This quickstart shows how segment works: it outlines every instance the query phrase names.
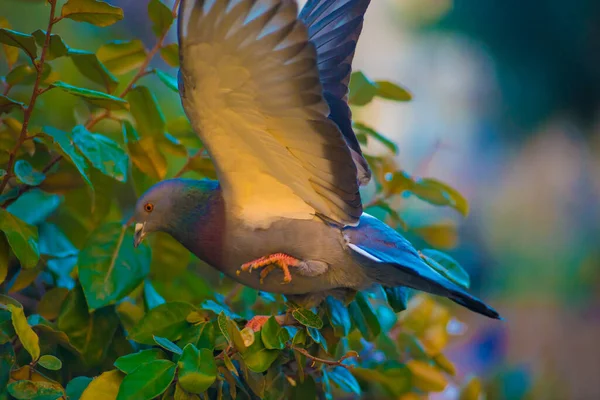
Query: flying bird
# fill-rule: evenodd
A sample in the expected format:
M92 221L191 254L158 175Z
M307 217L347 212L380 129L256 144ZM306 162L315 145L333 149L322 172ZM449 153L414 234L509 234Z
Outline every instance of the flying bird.
M359 187L369 181L371 173L352 128L350 109L347 102L352 59L370 0L309 0L299 14L296 0L182 0L178 20L178 35L180 55L179 89L184 110L214 163L218 180L169 179L152 186L137 202L134 216L136 246L151 232L162 231L171 235L199 258L240 283L264 291L283 294L299 303L312 306L318 304L328 295L340 296L378 284L389 287L404 286L446 297L471 310L492 318L500 318L496 311L429 267L406 239L388 225L363 212Z

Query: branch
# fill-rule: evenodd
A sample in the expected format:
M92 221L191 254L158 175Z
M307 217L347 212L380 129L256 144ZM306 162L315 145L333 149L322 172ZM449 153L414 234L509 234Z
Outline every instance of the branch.
M32 60L36 68L36 79L34 83L33 89L29 104L25 109L22 128L18 139L14 147L10 152L6 170L7 172L0 184L0 194L1 194L14 174L13 168L16 161L16 156L23 143L27 137L27 130L38 96L43 92L39 90L47 50L49 46L51 33L54 22L54 16L56 8L56 0L49 0L49 1L51 7L49 20L44 43L39 60L36 64L35 60Z
M305 349L296 346L288 345L288 347L295 351L296 351L305 356L312 361L313 365L318 362L326 365L333 366L339 366L343 367L347 369L352 369L353 365L343 364L343 361L349 358L359 358L358 352L352 351L348 352L338 360L329 360L320 358L312 355Z

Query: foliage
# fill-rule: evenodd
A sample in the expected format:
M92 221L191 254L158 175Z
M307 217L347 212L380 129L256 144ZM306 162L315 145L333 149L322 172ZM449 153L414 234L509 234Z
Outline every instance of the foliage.
M150 50L139 40L109 41L95 52L73 48L53 30L64 18L105 28L123 18L123 10L100 0L69 0L60 7L55 0L48 0L49 25L32 33L13 31L6 20L1 21L0 38L5 56L4 90L0 99L0 290L0 327L0 398L26 399L107 399L282 398L383 397L404 398L444 390L456 370L442 352L450 338L447 327L452 318L449 309L424 295L415 295L404 288L367 291L343 302L329 297L318 309L306 310L279 297L242 287L199 262L170 237L157 235L150 245L132 247L132 229L127 222L137 195L162 178L175 176L214 177L214 169L182 113L166 117L160 106L161 89L153 88L152 74L170 90L178 91L173 71L148 67L155 56L161 56L169 67L177 66L177 43L164 43L177 14L158 0L150 0L147 11L157 40ZM456 190L432 178L423 179L399 170L391 160L398 151L394 143L362 121L354 124L360 143L381 142L389 151L384 155L369 155L377 186L365 208L399 229L409 229L395 205L408 192L433 205L452 207L466 216L467 202ZM388 81L372 81L359 71L352 76L349 100L354 107L366 105L376 98L399 101L411 100L410 92ZM436 270L465 287L469 277L454 259L438 250L423 250L423 256ZM287 311L294 324L283 327L272 316L258 333L242 326L255 314L275 315ZM478 379L468 380L460 399L477 399L482 387ZM74 117L55 119L56 103L77 104ZM69 59L80 76L64 73L58 59Z

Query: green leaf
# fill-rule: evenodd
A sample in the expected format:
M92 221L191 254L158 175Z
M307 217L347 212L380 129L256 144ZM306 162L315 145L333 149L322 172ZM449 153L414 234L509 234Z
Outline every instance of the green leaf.
M84 376L80 376L73 379L67 384L66 389L66 394L69 400L80 400L83 393L88 386L92 382L92 378Z
M368 137L375 139L387 148L393 153L397 155L399 151L397 144L393 141L389 139L371 127L359 122L356 122L353 124L354 130L364 134Z
M131 373L141 365L145 364L152 361L163 359L167 358L165 353L161 349L155 348L140 351L136 353L129 354L120 357L115 361L114 366L123 372L127 374Z
M339 300L329 295L326 299L325 304L327 315L337 337L344 337L348 335L350 331L351 327L351 322L349 313L347 307Z
M38 232L37 227L29 225L9 212L4 209L0 208L0 231L4 232L12 250L15 255L20 261L24 268L32 268L36 266L39 260L39 251L37 242L38 238Z
M376 84L365 76L363 72L359 71L352 73L349 86L349 103L353 105L363 106L371 102L377 93L378 89Z
M7 240L5 234L0 234L0 284L3 283L7 275L9 266L10 258L10 248Z
M112 370L103 373L99 376L93 379L81 395L80 400L97 400L101 399L106 400L115 400L117 396L124 377L123 373L117 370Z
M21 48L31 59L35 59L37 56L37 49L34 37L31 35L4 28L0 28L0 42L9 46Z
M241 353L243 359L247 367L252 371L259 373L266 371L277 358L282 351L278 350L266 349L261 338L261 331L255 332L255 340L246 350Z
M156 360L142 365L124 378L118 393L117 400L127 400L131 399L144 400L150 400L164 392L169 387L175 376L176 366L173 362L166 360Z
M5 79L7 83L13 86L18 85L32 85L35 81L37 76L37 72L34 67L28 64L22 64L17 66L13 69L6 75Z
M470 279L468 274L454 258L440 251L433 249L424 249L420 251L423 258L429 266L430 266L443 276L458 285L466 289L470 288Z
M165 120L154 95L146 86L137 86L127 94L127 99L130 104L130 110L137 123L137 130L141 133L142 137L151 136L158 137L163 135L165 131Z
M178 84L176 78L175 78L168 74L160 70L155 69L154 72L161 81L170 89L176 93L179 93Z
M173 353L180 355L182 354L182 349L174 343L169 340L165 338L153 335L153 338L156 343L164 349Z
M154 308L159 305L163 304L167 301L158 293L149 280L144 281L144 301L146 309L149 310Z
M118 80L112 74L98 59L97 55L87 51L70 49L68 55L82 75L83 75L92 81L99 84L109 92L109 93L114 91L118 84Z
M230 341L230 339L228 327L228 318L223 311L217 316L217 321L219 329L224 337L229 341Z
M133 240L133 231L117 222L104 225L94 232L79 255L78 262L79 278L86 297L89 309L93 310L114 303L127 295L144 281L149 272L151 255L149 245L143 244L136 249L132 246Z
M455 189L442 182L432 178L415 179L415 184L411 190L411 192L421 199L435 205L446 206L451 206L464 216L467 216L469 212L469 206L467 201L464 196Z
M261 336L265 349L277 349L281 350L285 348L285 344L289 339L289 335L286 330L282 328L275 318L276 317L271 316L263 326L261 330Z
M80 97L87 102L96 106L110 110L124 110L128 109L129 105L125 100L108 94L88 89L73 86L60 81L55 81L52 86L60 89L66 93Z
M412 94L405 88L391 82L387 81L375 81L377 88L376 96L391 100L400 101L408 101L412 100Z
M381 327L378 319L376 313L375 313L371 304L366 297L364 293L358 292L353 302L349 304L348 310L352 319L365 339L372 342L381 332Z
M51 34L50 37L49 45L46 52L45 59L48 61L67 55L69 48L63 41L59 35L55 34ZM46 35L46 31L38 29L32 34L39 47L43 47L45 43Z
M80 22L86 22L97 26L104 27L111 25L120 20L123 19L123 11L121 8L113 6L103 1L91 0L68 0L62 8L61 15L64 17Z
M18 160L14 166L14 172L17 177L21 182L26 184L30 186L36 186L43 182L45 178L44 174L34 169L28 161L24 160Z
M174 67L179 67L179 47L177 43L171 43L171 44L164 46L160 49L160 54L163 59L169 66Z
M178 343L180 347L189 343L193 344L197 348L201 348L214 349L215 347L217 333L216 330L216 325L212 322L202 322L189 327L182 335L181 339Z
M480 380L476 377L470 377L462 387L460 391L459 400L477 400L481 398L482 390L482 385Z
M427 392L440 392L444 390L448 383L446 378L443 373L436 368L424 361L418 360L409 360L406 364L411 372L413 385L418 389Z
M33 330L27 321L23 309L8 303L7 308L11 313L12 324L19 339L24 347L30 355L33 361L37 361L40 356L39 337Z
M19 52L18 48L3 44L2 47L6 56L7 64L10 70L18 60ZM0 16L0 28L12 28L6 18Z
M22 103L17 101L0 94L0 114L7 113L11 111L16 108L22 109L26 106Z
M188 344L183 348L183 353L178 362L178 381L182 388L187 392L199 394L205 391L213 384L216 379L217 373L217 369L212 351L208 349L198 349L192 344Z
M398 398L403 394L410 390L411 386L411 374L408 368L403 365L397 366L386 366L380 369L354 368L351 371L354 376L368 384L378 383L383 385L391 394L389 397Z
M17 399L53 400L60 398L64 395L64 391L56 388L54 383L49 382L25 380L18 380L20 381L13 382L8 385L8 392Z
M40 365L45 368L49 370L59 370L62 368L62 364L61 360L56 357L52 355L44 355L39 358L38 363Z
M182 302L169 302L156 307L149 311L144 317L131 331L129 335L130 339L143 344L154 344L153 335L164 337L170 340L175 341L181 337L182 333L189 325L186 318L189 313L195 310L195 307L190 304Z
M299 323L305 326L320 329L323 327L323 321L314 313L310 310L302 308L298 308L292 311L292 315Z
M174 17L170 9L164 4L159 0L151 0L148 4L148 14L153 24L152 29L156 36L161 37L168 31L173 22Z
M409 288L398 286L400 287L384 287L384 289L388 303L392 307L393 311L397 313L406 310L409 296L410 295Z
M10 379L11 371L16 361L16 357L13 348L12 344L10 340L6 343L0 344L0 397L4 393L4 389L7 385Z
M338 366L334 368L329 372L329 376L333 382L345 392L350 393L354 393L360 396L361 394L361 390L360 386L353 375L346 368Z
M116 142L103 135L89 132L83 125L78 125L72 130L74 142L76 146L91 163L96 168L106 175L112 177L121 182L126 181L127 173L127 169L129 162L129 157Z
M103 63L110 72L117 75L121 75L140 68L143 64L147 56L145 47L141 41L136 39L131 41L112 41L100 47L96 54L99 61Z
M157 146L157 141L155 137L144 137L141 141L134 128L128 121L123 121L123 131L129 154L134 165L146 174L157 180L162 180L166 176L167 170L167 163L166 159Z

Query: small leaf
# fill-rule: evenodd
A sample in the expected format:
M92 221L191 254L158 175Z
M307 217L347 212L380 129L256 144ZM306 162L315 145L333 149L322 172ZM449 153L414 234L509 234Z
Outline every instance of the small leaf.
M31 35L4 28L0 28L0 42L9 46L21 48L31 59L35 59L37 56L37 49L34 37Z
M119 389L124 377L124 374L117 370L110 370L112 371L105 372L92 380L82 394L79 400L97 400L102 399L111 400L116 399L119 392Z
M13 215L8 211L0 208L0 231L4 232L12 250L21 263L24 268L32 268L36 266L39 260L39 251L37 242L38 238L38 232L37 227L29 225Z
M150 400L164 392L169 387L175 376L176 366L173 362L166 360L156 360L142 365L124 378L122 382L118 393L117 400L127 400L131 399Z
M161 81L170 89L176 93L179 93L178 84L176 78L175 78L164 72L160 70L155 69L154 72Z
M45 368L49 370L59 370L62 368L62 364L61 360L56 357L52 355L44 355L39 358L38 363L40 365Z
M212 351L208 349L198 349L192 344L188 344L183 348L183 353L178 362L178 382L185 391L192 393L200 394L209 388L215 382L217 375L217 369Z
M148 245L142 244L137 250L132 246L133 240L133 232L124 225L117 223L109 223L98 229L87 242L83 250L79 253L78 262L79 278L86 297L89 309L93 310L114 303L127 295L135 288L142 283L149 272L150 260L150 249Z
M28 323L22 308L10 304L6 307L11 313L12 324L19 339L24 347L30 355L33 361L37 361L40 356L39 338Z
M182 355L182 349L174 343L167 339L157 336L153 335L153 338L156 343L157 344L166 350L176 354Z
M46 52L45 59L48 61L67 55L69 48L63 41L59 35L55 34L50 35L49 45ZM38 29L32 34L39 47L43 47L45 44L46 35L46 31Z
M482 385L480 380L476 377L470 377L461 389L460 391L459 400L478 400L481 398L482 390Z
M150 349L142 350L136 353L128 354L120 357L115 361L114 366L124 373L128 374L132 372L140 366L149 362L161 359L165 359L167 358L164 352L161 349L155 348Z
M281 332L288 332L282 328L275 318L276 317L271 316L263 326L261 330L261 336L265 349L276 349L283 350L289 336L285 337Z
M165 120L154 95L146 86L137 86L128 93L127 98L130 104L131 112L137 123L137 129L141 134L142 137L151 136L157 137L163 135L165 130Z
M424 361L416 360L409 360L406 364L412 373L413 379L413 385L420 390L427 392L440 392L444 390L448 383L444 375L437 369Z
M375 339L381 332L381 327L376 314L371 304L363 293L358 292L353 302L349 304L348 309L353 321L363 336L366 340L371 341Z
M0 114L7 113L11 111L16 108L22 109L24 108L24 104L15 100L9 98L5 96L0 94Z
M376 84L365 76L363 72L358 71L352 73L349 86L349 98L348 100L351 105L363 106L371 102L377 93L378 89Z
M95 53L80 50L76 50L72 49L67 53L81 74L85 76L92 81L99 84L109 92L113 92L118 85L118 81L112 74L98 59Z
M452 376L456 376L456 367L444 354L440 353L433 357L433 360L438 367L448 374Z
M388 302L393 311L397 313L406 310L409 296L410 294L410 289L402 286L396 287L384 287L385 294Z
M103 135L89 132L83 125L78 125L72 131L74 142L77 147L90 162L92 165L106 175L112 177L121 182L125 182L127 175L127 169L129 162L129 157L116 142Z
M16 201L6 208L13 215L21 219L28 224L33 225L40 225L56 211L61 203L61 197L57 195L44 192L38 189L33 189L21 195ZM40 243L39 251L42 253L42 244ZM37 207L31 207L31 204L35 204ZM40 239L43 234L40 233Z
M88 89L73 86L60 81L52 83L52 86L60 89L66 93L80 97L89 103L99 107L111 110L124 110L128 109L129 105L125 100L108 94Z
M67 384L66 389L66 395L69 400L80 400L83 393L88 386L92 382L92 378L84 376L79 376L74 378Z
M14 172L18 179L22 182L30 186L36 186L40 184L45 178L44 174L34 169L28 161L24 160L18 160L15 164L14 168Z
M18 399L56 400L64 395L64 391L56 388L54 384L50 382L24 380L20 380L15 382L10 383L7 388L10 395Z
M168 31L172 23L173 23L174 17L170 9L164 4L159 0L151 0L148 4L148 14L153 24L152 29L156 36L161 37Z
M354 122L353 126L355 130L364 134L376 140L382 144L392 152L392 153L397 154L399 153L399 149L395 142L378 132L374 129L364 124L359 122Z
M160 49L160 54L163 59L169 66L174 67L179 67L179 47L177 43L171 43L171 44L164 46Z
M468 289L470 285L470 279L468 274L454 258L440 251L433 249L425 249L421 250L422 257L429 266L430 266L443 276L458 285L466 289Z
M125 74L133 70L140 68L146 59L146 50L142 42L138 39L130 41L112 41L100 47L96 53L99 60L101 62L114 74L119 75Z
M223 311L218 315L217 322L220 330L223 336L230 342L230 338L228 328L228 319L224 312Z
M186 318L189 313L195 310L195 307L190 304L182 302L169 302L156 307L149 311L144 317L130 332L129 338L140 343L149 344L154 344L153 335L164 337L170 340L175 341L181 337L182 333L189 325Z
M345 392L350 393L354 393L360 396L361 392L360 386L353 375L347 369L343 367L338 366L329 371L329 376L334 383L338 386Z
M375 81L377 88L376 96L391 100L400 101L408 101L412 100L412 94L405 88L391 82L385 81Z
M146 137L140 140L134 128L128 121L123 121L123 131L129 154L134 165L146 174L157 180L161 180L166 176L167 170L167 162L164 156L158 149L156 138L152 137Z
M323 321L314 313L310 310L302 308L298 308L292 311L292 315L299 323L305 326L320 329L323 327Z
M451 206L464 216L467 216L469 211L469 206L467 200L455 189L442 182L432 178L424 178L415 180L415 184L411 190L411 192L421 199L435 205L444 206Z
M68 0L62 8L61 15L64 17L80 22L86 22L98 26L103 27L111 25L120 20L123 19L123 11L121 8L113 6L103 1L91 0Z

